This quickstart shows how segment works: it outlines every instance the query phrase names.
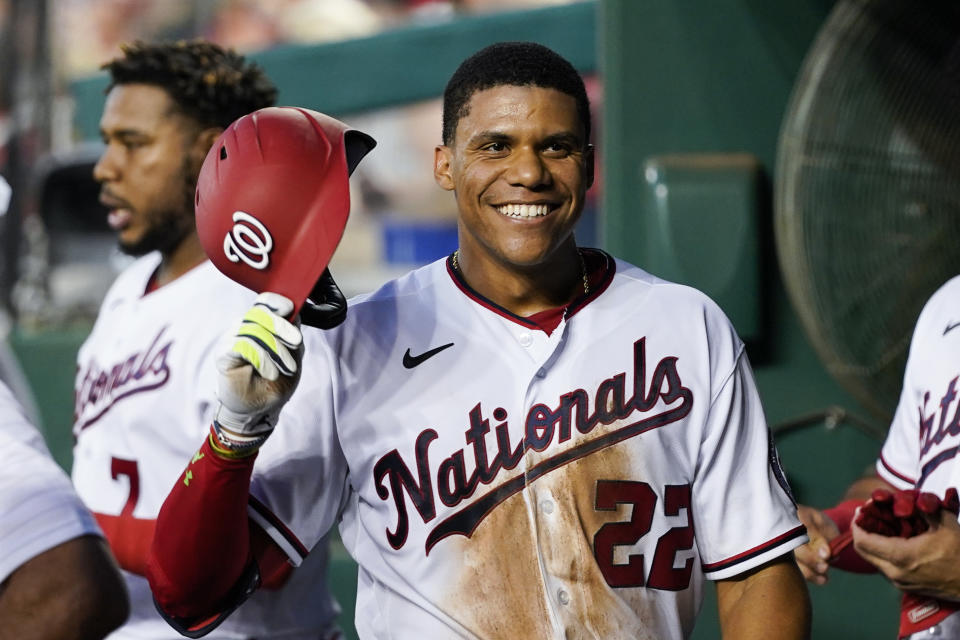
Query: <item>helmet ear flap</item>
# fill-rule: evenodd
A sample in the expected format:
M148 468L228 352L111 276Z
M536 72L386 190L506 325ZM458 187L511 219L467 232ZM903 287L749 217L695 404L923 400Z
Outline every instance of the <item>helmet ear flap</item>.
M300 310L300 316L302 324L322 329L332 329L344 321L347 314L347 300L333 278L327 267L317 281ZM359 163L378 144L372 137L358 130L351 129L344 132L344 146L348 176L352 174Z
M344 144L346 156L348 175L351 175L359 163L377 144L375 140L370 136L358 130L351 129L344 132Z
M314 286L300 311L300 315L302 324L322 329L331 329L339 325L345 320L347 313L347 302L327 267Z

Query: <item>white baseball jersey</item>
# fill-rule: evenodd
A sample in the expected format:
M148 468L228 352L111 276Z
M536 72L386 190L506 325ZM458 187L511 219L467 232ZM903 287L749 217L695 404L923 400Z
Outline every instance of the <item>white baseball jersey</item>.
M960 446L960 400L958 382L960 375L960 277L954 277L938 289L926 303L915 326L908 357L900 399L876 468L880 477L899 489L919 489L942 498L949 487L960 488L960 466L956 459ZM935 609L918 602L916 616L935 613Z
M563 321L550 335L475 293L443 259L351 301L346 323L329 332L306 329L302 380L255 465L252 486L261 518L268 509L284 526L270 532L297 562L341 515L341 539L360 566L356 622L360 638L639 638L665 640L690 636L706 579L729 578L790 551L807 540L779 466L743 346L724 314L707 298L693 289L659 280L631 265L595 251L607 266L602 285L571 304Z
M169 284L144 295L149 280L159 263L159 254L151 254L136 261L119 276L104 299L92 332L79 351L75 406L73 481L85 503L96 513L155 520L163 501L209 429L216 407L216 356L224 351L222 340L254 302L255 294L222 275L207 261ZM276 591L261 590L212 633L209 638L318 638L339 612L326 587L326 548L315 561L294 571L284 588ZM181 638L157 613L146 578L125 571L133 609L128 623L109 638L177 639Z
M960 400L958 384L960 373L960 277L955 277L946 283L927 301L916 323L910 348L899 403L876 466L879 476L900 489L919 489L933 493L942 498L949 487L960 487L960 466L955 461L960 443Z
M66 541L88 534L101 535L98 526L75 492L66 473L52 459L40 434L26 418L22 408L5 385L0 382L0 583L6 580L13 571L32 558Z

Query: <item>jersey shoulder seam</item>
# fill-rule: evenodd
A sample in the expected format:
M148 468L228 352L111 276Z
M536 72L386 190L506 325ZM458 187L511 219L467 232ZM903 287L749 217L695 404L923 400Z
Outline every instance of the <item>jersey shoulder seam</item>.
M740 365L740 361L744 354L745 350L745 344L740 342L737 349L736 354L734 358L732 367L728 373L723 377L721 382L712 396L709 405L709 409L712 410L717 398L727 385L736 372Z

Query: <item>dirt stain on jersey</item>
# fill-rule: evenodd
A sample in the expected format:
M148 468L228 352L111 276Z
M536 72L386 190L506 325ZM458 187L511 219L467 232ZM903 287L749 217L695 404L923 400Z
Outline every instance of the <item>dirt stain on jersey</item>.
M625 637L654 640L655 634L644 621L651 619L650 604L643 596L644 589L613 589L608 586L593 556L593 536L605 523L630 520L630 505L620 505L616 510L602 511L595 510L597 480L630 480L643 465L628 453L634 439L601 450L559 468L534 481L524 492L512 496L489 514L469 539L457 537L441 543L460 545L461 568L442 607L483 640L563 637L572 640ZM528 467L559 453L557 446L540 453L529 452ZM602 431L619 427L614 423Z
M524 493L514 495L497 507L481 524L470 539L458 537L442 542L460 546L462 562L460 571L442 607L478 637L487 640L526 638L549 638L554 634L544 598L535 536Z
M631 461L630 447L636 445L637 440L628 440L571 463L557 473L548 475L533 485L537 491L550 494L558 505L552 514L540 514L539 522L541 535L548 543L540 545L546 571L570 586L567 621L578 621L576 625L567 628L565 637L574 640L623 637L654 640L654 636L644 623L651 616L642 589L613 589L606 582L596 561L593 550L593 537L605 523L630 520L631 506L619 505L615 510L605 511L595 509L597 481L602 480L625 480L634 478L638 467L636 458Z

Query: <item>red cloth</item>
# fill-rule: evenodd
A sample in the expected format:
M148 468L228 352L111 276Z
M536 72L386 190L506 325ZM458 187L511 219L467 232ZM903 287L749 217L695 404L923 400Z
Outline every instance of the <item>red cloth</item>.
M943 500L934 494L917 490L899 490L893 493L884 489L876 489L860 511L857 525L867 531L883 535L907 538L922 534L929 529L928 517L936 517L942 508L956 514L959 503L955 489L948 490Z
M879 570L872 564L860 556L853 546L852 541L851 525L856 509L865 503L860 500L847 500L823 512L837 525L840 535L830 541L831 556L829 560L830 565L845 571L856 573L875 573Z
M846 500L829 509L824 510L824 514L828 516L837 526L841 533L849 530L857 508L863 505L866 501L858 500Z

